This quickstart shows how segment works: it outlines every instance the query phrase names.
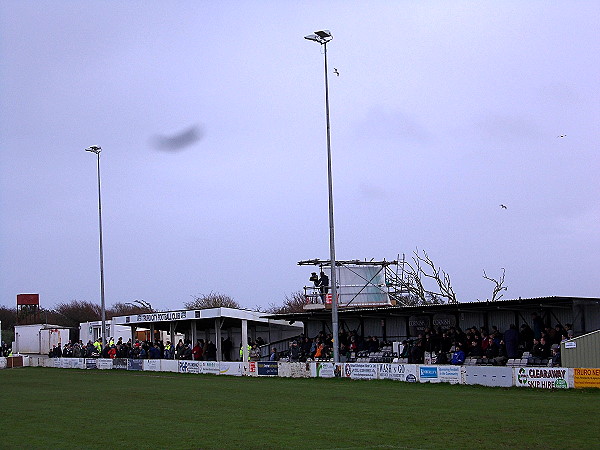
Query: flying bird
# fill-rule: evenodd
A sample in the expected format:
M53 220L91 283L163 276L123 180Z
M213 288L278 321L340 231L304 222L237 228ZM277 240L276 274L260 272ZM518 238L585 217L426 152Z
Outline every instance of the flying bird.
M156 147L160 150L167 151L178 151L193 144L202 139L204 133L201 127L197 125L193 125L179 133L168 136L160 136L156 137L155 142Z
M507 209L507 206L503 204L498 205L503 209Z
M340 75L338 69L336 68L334 68L333 73L337 75L338 76Z
M558 136L556 137L558 138L563 138L567 136L566 134L562 134Z

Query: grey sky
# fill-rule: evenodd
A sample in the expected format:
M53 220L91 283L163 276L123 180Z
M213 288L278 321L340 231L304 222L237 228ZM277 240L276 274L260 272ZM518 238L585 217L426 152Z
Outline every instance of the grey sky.
M103 146L101 158L107 304L142 299L161 309L178 309L195 294L213 291L229 294L246 307L276 303L306 284L311 269L295 265L301 259L328 258L328 234L323 59L319 45L302 37L319 29L331 29L335 39L328 46L329 65L342 75L330 77L336 249L338 259L393 259L418 247L450 274L460 301L489 298L492 286L481 274L497 277L506 267L507 298L559 295L600 296L599 182L600 44L600 3L592 1L514 2L298 2L264 1L186 2L4 1L0 5L0 305L14 306L16 293L40 292L43 307L75 299L99 302L98 229L95 155L83 151L90 145ZM157 138L176 137L196 128L198 137L176 152L157 149Z

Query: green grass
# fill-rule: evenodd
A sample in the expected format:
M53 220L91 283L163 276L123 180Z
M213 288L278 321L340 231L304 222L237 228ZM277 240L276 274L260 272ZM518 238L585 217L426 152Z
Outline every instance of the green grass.
M183 374L38 368L0 370L0 448L245 448L554 448L593 448L600 444L600 390L545 391L522 388L489 388L485 387L339 379L308 379L256 378Z

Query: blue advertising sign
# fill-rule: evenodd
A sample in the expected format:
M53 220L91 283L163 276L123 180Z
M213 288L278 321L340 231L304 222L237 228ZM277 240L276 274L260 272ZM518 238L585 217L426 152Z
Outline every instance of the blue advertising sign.
M135 359L128 359L127 362L127 370L143 371L143 360Z
M259 376L278 376L278 363L276 362L257 362L257 372Z
M420 379L437 379L438 377L438 368L435 366L421 366L419 367L420 373Z

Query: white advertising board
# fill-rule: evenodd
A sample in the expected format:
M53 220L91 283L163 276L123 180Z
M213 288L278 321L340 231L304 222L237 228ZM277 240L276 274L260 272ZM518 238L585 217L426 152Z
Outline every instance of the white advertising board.
M312 363L311 372L311 376L316 377L324 378L328 378L341 377L343 369L343 364L330 362L318 362L316 363Z
M536 367L523 367L519 368L514 368L514 381L516 386L523 387L549 389L565 389L573 386L573 382L572 369L564 368Z
M389 379L398 381L411 382L417 382L417 365L413 364L382 363L384 364L379 364L379 379Z
M173 360L163 359L165 360L161 360L161 371L166 372L178 372L178 362L177 360Z
M513 369L509 367L477 366L463 366L462 370L463 370L465 377L465 383L471 385L497 386L500 387L509 387L514 386L513 377Z
M244 367L244 362L220 362L219 367L219 375L223 375L242 376L245 372Z
M178 372L181 373L188 373L197 374L201 373L200 370L200 362L198 361L180 360L176 362L178 362Z
M377 379L378 373L378 363L344 363L344 376L348 378L355 379Z
M0 357L0 369L5 369L7 366L7 361L5 357Z
M200 363L200 373L205 374L209 374L218 375L220 372L220 363L215 361L204 361Z
M419 365L419 381L423 383L436 383L445 382L453 384L458 384L462 382L461 371L461 366L449 365L429 366L423 365Z
M67 368L72 369L70 368L81 369L85 369L85 360L82 358L60 358L62 368Z
M112 369L113 367L113 359L108 359L100 358L96 360L96 364L97 368L103 370Z
M145 359L147 360L143 360L143 371L161 371L161 360L157 359Z

